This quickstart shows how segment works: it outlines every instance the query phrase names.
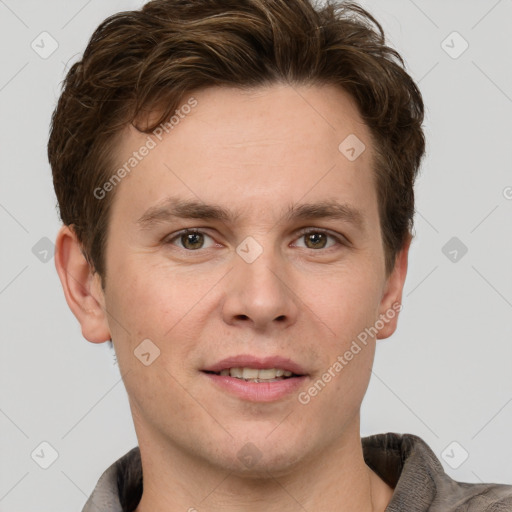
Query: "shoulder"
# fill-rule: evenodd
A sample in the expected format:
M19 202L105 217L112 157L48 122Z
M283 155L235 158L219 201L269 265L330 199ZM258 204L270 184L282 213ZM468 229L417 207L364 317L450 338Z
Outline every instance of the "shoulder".
M103 472L96 485L91 495L86 502L82 512L122 512L135 510L142 494L142 472L140 450L138 445L117 460Z
M461 487L465 488L469 495L468 499L464 501L460 510L470 512L508 512L512 511L512 485L500 484L482 484L458 483Z
M493 483L471 483L454 480L445 472L440 460L424 440L413 434L388 433L373 435L362 439L365 462L389 485L394 488L393 496L385 512L417 511L442 512L512 512L512 485Z

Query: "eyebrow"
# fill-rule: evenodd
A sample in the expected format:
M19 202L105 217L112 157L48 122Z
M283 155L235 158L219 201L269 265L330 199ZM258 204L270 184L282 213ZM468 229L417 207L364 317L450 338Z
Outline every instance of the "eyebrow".
M213 221L220 221L228 224L233 223L241 216L239 211L231 211L219 205L208 204L198 200L186 200L174 197L169 197L146 210L136 223L142 230L148 230L156 225L178 219L197 219ZM352 224L363 232L365 225L363 212L350 205L341 203L334 200L325 200L314 203L291 204L283 216L282 221L288 222L300 220L327 219L341 220Z

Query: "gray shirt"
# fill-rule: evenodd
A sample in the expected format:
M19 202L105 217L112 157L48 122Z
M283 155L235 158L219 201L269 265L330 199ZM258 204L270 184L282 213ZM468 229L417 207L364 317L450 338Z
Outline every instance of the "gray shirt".
M384 433L361 438L364 458L367 465L395 490L385 512L499 512L512 511L512 485L486 483L482 484L457 482L445 473L439 460L427 444L418 436L410 434ZM139 447L135 447L111 465L101 476L92 494L81 512L134 512L142 494L142 471Z

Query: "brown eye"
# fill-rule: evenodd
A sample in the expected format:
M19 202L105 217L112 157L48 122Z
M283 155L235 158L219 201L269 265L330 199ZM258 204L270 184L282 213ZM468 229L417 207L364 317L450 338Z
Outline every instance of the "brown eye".
M339 237L332 234L323 230L315 229L305 229L299 233L300 236L298 240L304 240L304 247L308 249L318 250L319 249L328 249L334 246L339 245L345 245L341 236ZM328 239L334 240L334 243L328 246Z
M200 233L188 233L180 235L180 240L186 249L196 249L201 248L204 242L204 236Z
M184 230L169 238L164 242L167 244L176 245L174 241L179 241L178 247L190 251L195 251L204 248L205 242L205 238L212 238L204 233L198 230Z
M306 246L311 249L324 248L327 242L327 236L325 233L314 232L304 235L304 238L306 242Z

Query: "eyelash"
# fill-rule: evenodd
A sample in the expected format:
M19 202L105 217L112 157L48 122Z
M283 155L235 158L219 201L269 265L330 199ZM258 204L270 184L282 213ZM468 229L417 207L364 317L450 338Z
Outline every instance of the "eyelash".
M322 250L325 252L337 248L337 246L346 246L350 244L344 237L336 235L327 230L319 228L305 228L299 231L297 238L299 238L312 233L322 233L332 238L337 242L336 245L325 249L308 249L317 252ZM166 245L173 245L172 242L184 235L189 234L203 234L211 238L207 233L196 228L187 228L165 238L162 242ZM194 250L190 250L182 247L178 247L182 250L191 253L201 251L202 248Z

